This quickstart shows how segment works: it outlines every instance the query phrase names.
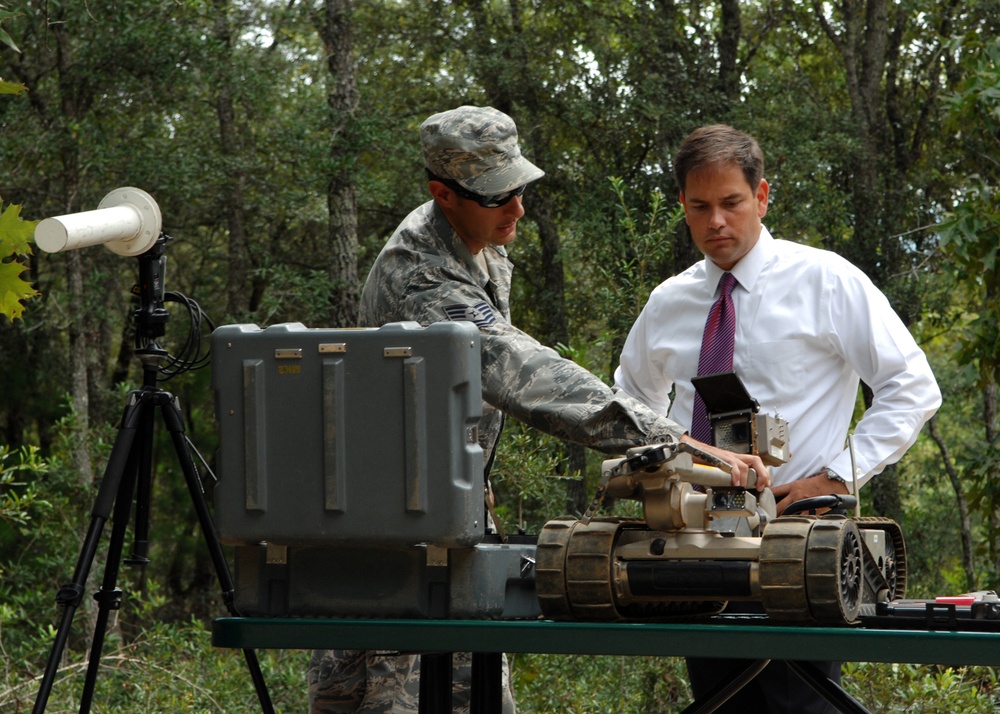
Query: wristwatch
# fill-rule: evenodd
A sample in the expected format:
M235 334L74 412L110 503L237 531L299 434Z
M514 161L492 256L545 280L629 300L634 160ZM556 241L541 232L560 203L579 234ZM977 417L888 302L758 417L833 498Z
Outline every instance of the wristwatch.
M846 480L836 472L829 468L824 469L824 470L829 480L837 481L843 484L847 485Z

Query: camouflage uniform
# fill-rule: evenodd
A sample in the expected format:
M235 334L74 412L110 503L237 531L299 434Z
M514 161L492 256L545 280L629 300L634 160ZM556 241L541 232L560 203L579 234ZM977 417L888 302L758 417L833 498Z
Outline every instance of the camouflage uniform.
M310 664L308 676L310 711L314 714L415 714L418 710L419 684L419 657L392 652L343 650L314 651Z
M318 650L313 652L308 674L310 713L315 714L416 714L419 709L419 656L383 651L334 650ZM453 711L459 714L470 714L471 653L454 653L453 658ZM503 714L514 714L515 710L509 678L509 670L505 660L502 672Z
M616 393L597 377L510 324L509 300L512 266L504 247L492 245L483 250L487 276L434 200L415 209L403 220L374 263L363 290L360 309L361 325L374 327L397 321L414 321L425 324L450 320L472 321L480 328L483 412L478 428L486 464L491 464L506 413L548 434L616 455L633 446L677 440L686 430L624 393ZM434 175L451 181L478 195L501 195L541 177L544 173L521 156L513 120L492 108L463 107L430 117L420 128L427 169ZM315 653L309 677L312 712L363 712L367 714L393 714L415 711L419 690L419 657L337 650ZM455 711L468 711L471 657L455 654ZM503 688L505 713L515 711L505 663Z

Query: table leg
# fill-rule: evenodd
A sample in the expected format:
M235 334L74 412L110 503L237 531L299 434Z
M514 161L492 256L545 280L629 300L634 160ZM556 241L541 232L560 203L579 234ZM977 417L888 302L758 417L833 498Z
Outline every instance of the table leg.
M439 714L452 711L452 653L426 653L421 655L420 672L419 714Z
M770 660L751 661L744 670L727 682L721 682L710 691L692 703L683 710L682 714L707 714L713 712L741 689L766 667Z
M871 714L866 708L835 682L831 680L820 671L812 662L804 661L788 661L787 663L792 670L826 700L845 714Z
M470 714L502 714L503 705L502 684L502 653L473 653L472 661L471 703Z

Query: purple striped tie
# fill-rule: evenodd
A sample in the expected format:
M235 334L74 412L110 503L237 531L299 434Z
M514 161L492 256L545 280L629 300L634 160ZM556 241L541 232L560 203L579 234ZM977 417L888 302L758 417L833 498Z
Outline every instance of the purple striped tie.
M732 371L735 330L735 308L730 294L738 282L730 272L724 272L720 281L721 294L710 309L704 329L698 369L698 376L708 375ZM692 437L702 442L712 444L713 440L712 432L705 405L700 395L696 393L695 398L691 432Z

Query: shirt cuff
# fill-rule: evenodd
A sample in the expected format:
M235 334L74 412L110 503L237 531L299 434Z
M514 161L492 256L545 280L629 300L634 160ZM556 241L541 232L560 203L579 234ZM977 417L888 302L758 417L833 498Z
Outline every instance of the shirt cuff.
M856 472L852 469L850 453L845 451L826 467L844 479L848 486L849 490L853 491L853 486L852 481L857 481L861 485L862 483L860 469Z

